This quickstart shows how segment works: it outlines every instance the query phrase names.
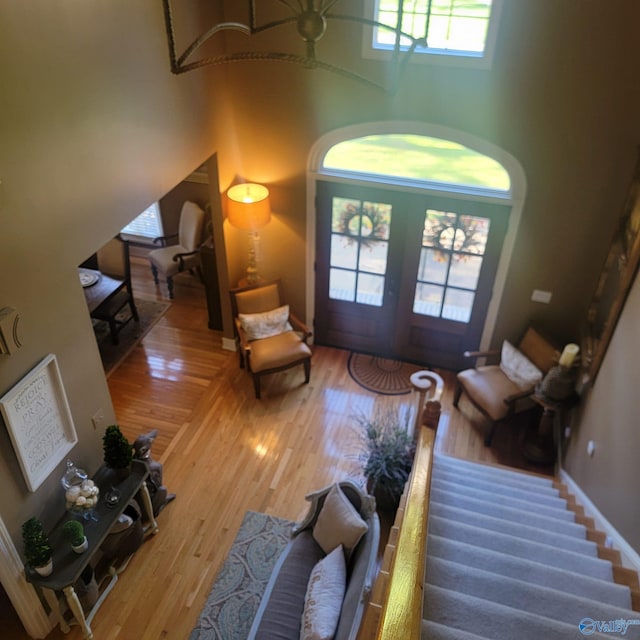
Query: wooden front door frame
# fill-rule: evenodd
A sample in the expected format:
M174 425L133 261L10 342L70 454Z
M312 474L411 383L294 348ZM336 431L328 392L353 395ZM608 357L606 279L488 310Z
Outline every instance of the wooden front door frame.
M338 142L373 134L416 134L454 141L490 157L502 164L510 176L511 188L507 198L494 198L495 202L512 207L508 227L504 240L494 283L493 295L489 305L482 333L479 349L484 350L490 346L498 313L501 305L507 274L523 209L527 186L524 170L516 158L501 148L487 141L462 131L440 125L409 121L379 121L343 127L325 134L316 141L309 154L307 174L306 233L306 323L312 326L315 313L316 211L316 180L356 181L330 175L322 170L322 162L327 151ZM477 200L480 196L466 196L453 186L449 189L424 188L418 190L438 195L450 195L454 193L459 197ZM490 203L491 198L481 197Z

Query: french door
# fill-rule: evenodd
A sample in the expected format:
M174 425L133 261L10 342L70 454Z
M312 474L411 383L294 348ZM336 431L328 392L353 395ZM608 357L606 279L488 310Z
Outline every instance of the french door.
M478 347L508 220L509 207L483 202L388 189L319 181L317 187L315 338L316 343L413 361L424 365L457 369L464 366L463 351Z

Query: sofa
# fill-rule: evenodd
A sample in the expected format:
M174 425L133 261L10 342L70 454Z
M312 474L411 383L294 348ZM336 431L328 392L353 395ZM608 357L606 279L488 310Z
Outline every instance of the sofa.
M307 515L293 531L290 539L274 567L248 636L249 640L295 640L316 639L355 640L377 571L380 534L379 520L375 510L375 500L350 481L343 481L307 495L306 499L311 503Z

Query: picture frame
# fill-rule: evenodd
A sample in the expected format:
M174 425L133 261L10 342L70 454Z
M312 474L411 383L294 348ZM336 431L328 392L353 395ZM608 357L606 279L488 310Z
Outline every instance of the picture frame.
M587 329L583 347L583 366L586 371L586 382L593 384L596 378L630 289L636 275L640 261L640 148L639 146L634 173L618 228L614 236L608 253L593 297L587 313Z
M29 491L35 492L38 488L75 445L78 440L55 354L49 354L5 394L0 399L0 413L7 429Z

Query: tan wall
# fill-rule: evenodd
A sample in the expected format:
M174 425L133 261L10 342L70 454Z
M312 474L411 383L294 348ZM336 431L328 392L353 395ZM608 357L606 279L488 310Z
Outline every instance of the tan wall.
M249 62L198 70L178 77L169 73L163 14L157 0L123 3L31 0L0 5L2 38L0 122L0 307L13 306L20 312L24 346L16 356L0 356L0 394L6 391L48 353L56 353L80 440L70 457L93 472L101 461L101 433L92 429L90 418L101 407L108 423L115 419L75 266L151 202L158 199L212 154L217 153L222 191L238 178L261 182L271 189L275 220L262 232L264 275L282 277L294 310L304 309L306 192L305 173L309 150L318 136L341 126L375 120L415 120L458 128L501 146L521 161L528 178L528 195L495 336L517 336L531 317L561 336L574 338L627 189L640 130L635 31L640 12L637 0L618 0L615 12L605 0L506 0L494 68L490 72L412 65L396 96L386 95L329 73L288 64ZM62 508L58 469L34 495L27 491L6 431L0 428L0 514L18 545L20 523L32 514L51 519ZM381 75L386 67L360 59L360 35L331 22L319 55L342 65L352 58L359 72ZM246 235L224 224L232 283L242 275L246 253ZM254 46L284 46L292 27L260 36ZM553 304L544 307L528 301L533 287L553 290ZM236 33L225 38L232 49L253 46ZM193 0L205 16L221 4ZM226 0L227 20L236 17L238 2ZM185 21L179 35L180 43L197 27ZM292 49L301 53L301 43L294 35ZM343 3L357 13L360 2Z
M19 310L23 348L14 356L0 356L0 395L8 390L48 353L56 354L79 439L69 457L93 473L102 461L101 431L92 429L91 416L102 408L106 424L116 421L76 267L140 211L163 195L225 143L225 95L218 90L225 71L219 67L196 75L177 77L170 73L161 4L151 0L135 3L92 2L88 3L35 1L0 6L4 55L0 57L0 141L0 308L10 306ZM47 523L60 515L63 504L59 481L62 464L34 494L27 490L6 430L0 427L0 514L20 550L20 524L33 514L43 517Z
M569 450L564 465L566 470L602 513L634 549L640 554L640 505L637 498L638 480L638 453L640 449L640 431L638 423L638 381L640 377L640 344L638 340L638 328L640 324L640 278L636 278L597 377L594 388L584 397L581 409L581 420L572 433ZM592 440L596 447L592 458L587 453L587 443Z

